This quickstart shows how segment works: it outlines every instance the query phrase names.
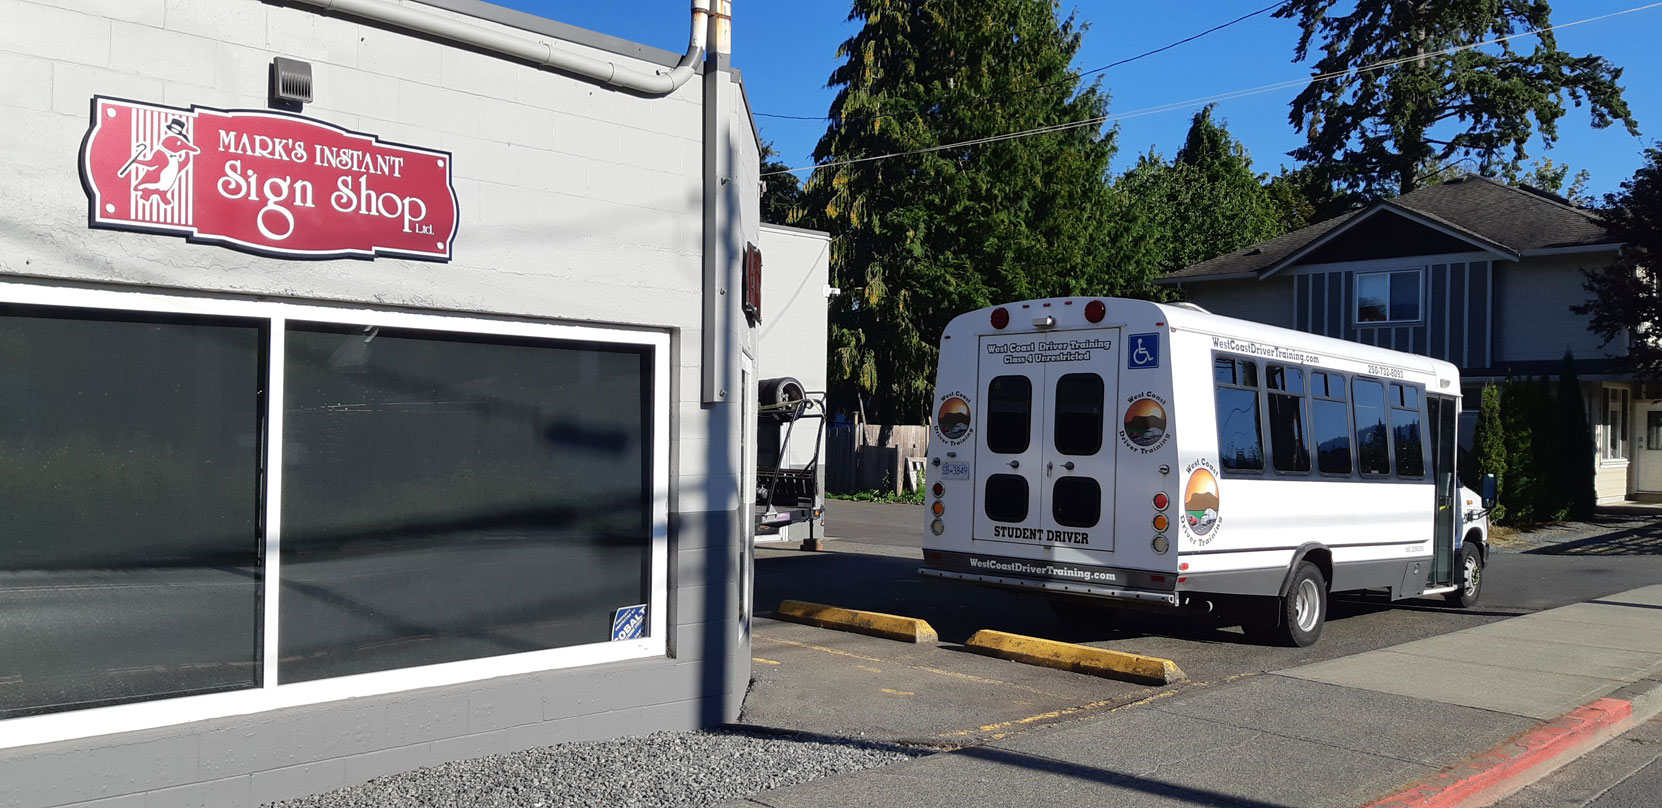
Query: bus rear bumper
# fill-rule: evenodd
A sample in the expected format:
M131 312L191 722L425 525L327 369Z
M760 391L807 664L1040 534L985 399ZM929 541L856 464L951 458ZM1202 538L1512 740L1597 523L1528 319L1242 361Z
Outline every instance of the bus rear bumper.
M1076 582L1002 576L941 570L924 567L919 569L920 574L931 577L959 580L994 586L1033 591L1041 591L1062 595L1073 595L1154 605L1161 604L1175 607L1179 604L1178 593L1088 584Z

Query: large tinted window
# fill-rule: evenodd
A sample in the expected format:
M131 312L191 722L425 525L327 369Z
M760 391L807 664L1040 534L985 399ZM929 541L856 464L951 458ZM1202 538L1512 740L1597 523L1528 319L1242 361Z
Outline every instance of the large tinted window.
M280 678L288 682L608 641L614 610L648 602L651 526L650 348L321 326L290 329L286 341Z
M1304 423L1304 374L1300 368L1273 366L1266 367L1266 379L1271 449L1274 470L1282 472L1307 473L1311 466L1310 457Z
M1099 375L1092 373L1073 373L1061 376L1056 382L1054 442L1058 452L1070 455L1094 455L1101 449L1104 418L1104 381Z
M987 443L989 450L996 453L1019 454L1026 451L1030 443L1032 396L1032 386L1029 377L1017 375L998 376L989 383L987 399Z
M1347 475L1352 473L1352 440L1347 402L1348 398L1344 378L1334 373L1311 372L1311 401L1312 433L1316 444L1317 468L1322 474Z
M1380 382L1356 378L1353 383L1353 406L1358 468L1365 475L1387 475L1391 473L1389 442L1386 425L1385 388Z
M1214 358L1214 372L1216 383L1216 408L1219 448L1219 460L1224 469L1235 471L1262 471L1264 464L1260 425L1257 366L1252 360L1219 356Z
M1417 388L1393 383L1390 388L1392 438L1395 451L1397 475L1405 477L1423 477L1425 473L1421 423L1420 396Z
M264 323L232 319L134 315L79 310L0 306L0 717L256 686L259 682L261 456Z

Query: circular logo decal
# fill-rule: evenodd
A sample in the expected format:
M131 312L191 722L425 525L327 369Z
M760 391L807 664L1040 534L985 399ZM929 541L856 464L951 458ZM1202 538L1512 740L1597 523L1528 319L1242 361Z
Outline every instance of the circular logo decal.
M1191 533L1197 537L1206 536L1216 528L1219 520L1219 500L1217 479L1211 470L1203 467L1193 470L1185 490L1183 521Z
M1135 400L1128 406L1124 418L1124 433L1128 441L1136 446L1146 448L1153 447L1163 442L1167 433L1167 414L1161 403L1152 397L1143 397Z
M947 398L941 405L936 417L936 429L944 440L954 443L962 442L970 432L971 416L968 401L960 396L955 395Z

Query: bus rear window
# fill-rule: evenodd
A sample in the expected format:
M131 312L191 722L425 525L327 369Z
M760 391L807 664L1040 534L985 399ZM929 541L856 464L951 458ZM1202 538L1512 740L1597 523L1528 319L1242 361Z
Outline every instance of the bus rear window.
M1054 441L1056 451L1068 455L1094 455L1100 450L1102 443L1105 397L1105 387L1102 377L1093 373L1072 373L1061 376L1056 383Z
M1027 520L1029 503L1029 489L1027 479L1019 474L993 474L987 478L984 491L984 510L988 518L993 521L1008 523L1019 523Z
M987 446L991 452L1005 454L1019 454L1027 451L1030 441L1032 398L1032 385L1029 377L1017 375L995 377L988 385Z

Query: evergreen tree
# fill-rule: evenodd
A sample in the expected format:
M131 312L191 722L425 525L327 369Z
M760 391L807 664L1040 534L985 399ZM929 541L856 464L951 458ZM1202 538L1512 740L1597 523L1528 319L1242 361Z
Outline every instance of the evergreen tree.
M1289 212L1279 209L1262 180L1253 172L1251 161L1243 145L1212 117L1212 105L1195 114L1184 145L1170 165L1152 152L1139 158L1138 164L1123 175L1116 186L1141 210L1156 236L1153 250L1162 270L1171 271L1286 233L1283 221Z
M1474 437L1474 447L1475 461L1480 475L1495 474L1498 491L1505 491L1508 485L1508 460L1506 452L1506 438L1501 419L1501 389L1493 384L1486 384L1482 389L1478 421ZM1497 501L1490 514L1496 522L1504 522L1506 518L1505 507Z
M1662 330L1656 327L1662 320L1662 143L1646 150L1646 161L1629 180L1624 181L1619 192L1606 196L1606 207L1600 212L1614 234L1625 244L1619 256L1610 268L1588 272L1585 287L1592 297L1588 303L1570 308L1577 314L1589 316L1589 329L1604 338L1606 345L1613 341L1625 341L1628 347L1622 363L1648 380L1662 378Z
M801 183L794 174L785 173L789 166L777 160L778 153L772 142L764 142L761 147L761 171L763 187L761 199L761 220L767 223L785 225L793 224L798 215L802 199Z
M1566 349L1563 366L1558 381L1556 398L1558 415L1559 455L1554 465L1560 472L1560 480L1564 488L1562 496L1567 518L1585 521L1592 516L1596 503L1594 456L1596 452L1572 352Z
M1559 49L1549 26L1551 11L1548 0L1359 0L1341 5L1337 0L1289 0L1275 15L1296 20L1301 28L1294 61L1305 62L1314 46L1321 51L1313 72L1334 77L1313 82L1294 99L1289 120L1308 140L1290 155L1315 166L1347 190L1365 199L1410 192L1421 184L1420 176L1458 156L1476 158L1480 173L1512 176L1525 156L1525 145L1537 132L1548 148L1557 140L1557 123L1565 113L1566 98L1578 106L1586 103L1595 129L1621 120L1632 135L1639 133L1618 84L1622 71L1597 55L1573 56ZM1509 41L1477 49L1451 49L1531 30L1532 51L1524 52Z
M863 27L839 49L845 62L833 72L829 85L840 88L814 158L824 165L809 178L803 223L832 232L831 281L846 292L833 302L830 365L835 405L851 409L854 395L872 396L876 419L920 423L927 412L940 333L952 316L999 301L1050 295L1149 295L1156 267L1146 252L1148 241L1129 204L1105 184L1114 138L1100 129L1109 101L1095 83L1084 88L1069 65L1083 34L1072 18L1058 19L1055 0L854 0L850 17ZM950 146L1020 131L1087 121L1040 135Z

